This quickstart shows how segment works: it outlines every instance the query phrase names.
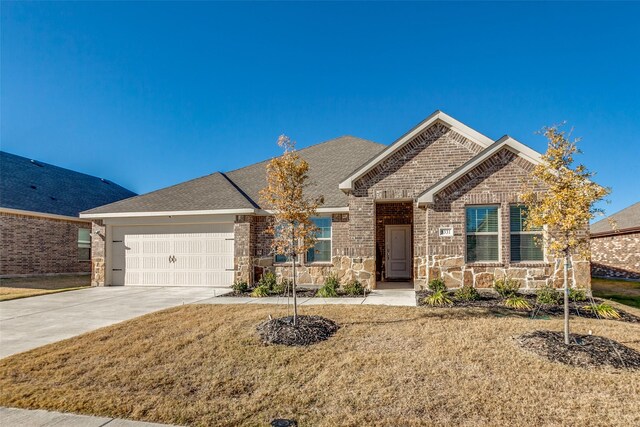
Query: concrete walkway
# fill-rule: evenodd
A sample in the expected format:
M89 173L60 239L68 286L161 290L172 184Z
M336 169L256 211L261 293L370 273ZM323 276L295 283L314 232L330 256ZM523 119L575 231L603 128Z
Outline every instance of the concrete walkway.
M109 427L166 427L169 425L103 417L99 417L56 412L41 410L30 410L0 407L0 425L8 427L12 426L21 427L48 427L52 426L61 427L100 427L104 426Z

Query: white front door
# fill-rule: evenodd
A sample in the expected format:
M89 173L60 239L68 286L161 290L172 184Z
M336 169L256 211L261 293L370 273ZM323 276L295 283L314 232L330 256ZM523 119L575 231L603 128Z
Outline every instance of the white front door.
M112 245L112 285L158 285L181 286L229 286L233 283L234 271L234 243L233 224L215 224L148 226L114 227Z
M387 225L385 228L385 277L389 279L411 279L411 225Z

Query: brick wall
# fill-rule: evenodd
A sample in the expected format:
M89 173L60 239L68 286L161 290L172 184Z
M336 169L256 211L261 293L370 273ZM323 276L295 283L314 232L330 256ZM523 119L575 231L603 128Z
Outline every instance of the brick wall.
M617 278L640 280L640 232L632 233L621 233L613 235L592 237L590 242L591 246L591 272L594 277Z
M435 124L427 129L355 182L354 189L349 197L350 221L350 238L354 256L376 259L376 202L404 200L414 200L420 194L481 151L482 147L441 124ZM413 209L413 241L414 273L417 273L418 259L426 254L426 213L419 209ZM414 280L418 285L422 282Z
M1 212L0 220L0 275L4 276L17 275L31 275L61 273L89 273L91 269L91 261L80 261L78 250L78 228L91 229L90 223L7 213Z

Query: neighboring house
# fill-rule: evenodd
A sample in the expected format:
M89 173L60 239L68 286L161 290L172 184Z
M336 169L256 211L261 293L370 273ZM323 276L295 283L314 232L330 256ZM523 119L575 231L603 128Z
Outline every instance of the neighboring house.
M517 197L524 183L531 181L531 171L540 160L540 154L507 136L494 141L438 110L389 146L347 136L299 150L299 155L309 163L312 185L308 195L324 195L325 202L315 220L321 231L315 249L304 255L299 270L299 283L320 284L328 273L336 273L342 282L355 278L374 289L380 281L402 281L419 288L435 277L443 277L449 287L472 285L478 287L490 287L496 277L513 277L525 288L561 283L560 266L546 256L544 250L536 245L535 233L522 230L522 208ZM93 285L201 285L228 286L235 280L255 281L267 270L275 271L279 277L291 277L291 266L281 257L274 257L270 250L270 236L265 232L270 221L269 207L261 205L259 192L266 184L266 161L227 173L217 173L82 213L81 218L93 219ZM575 260L571 274L579 286L590 287L589 262Z
M79 212L94 207L131 197L136 194L110 181L73 171L5 152L0 152L0 277L71 273L91 273L90 220L79 219Z
M591 272L593 277L640 280L640 201L606 218L595 223L590 227L591 247Z

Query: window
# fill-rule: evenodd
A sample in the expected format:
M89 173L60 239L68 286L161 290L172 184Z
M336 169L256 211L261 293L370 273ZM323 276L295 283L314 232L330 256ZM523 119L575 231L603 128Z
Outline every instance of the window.
M314 247L308 250L307 255L307 262L331 262L331 248L332 226L332 221L331 217L320 217L316 218L311 218L318 230L316 236L316 242Z
M291 262L291 258L287 256L282 254L276 254L274 260L274 262L279 263ZM282 227L278 227L275 231L278 236L282 233Z
M517 262L522 261L543 261L542 236L542 229L540 228L529 230L525 229L525 223L527 210L525 206L510 206L510 230L511 234L510 241L510 249L511 261Z
M494 262L499 261L499 253L498 210L498 206L486 206L482 207L466 207L466 256L467 262Z
M91 260L91 243L90 230L81 228L78 231L78 238L77 242L78 246L78 254L79 260L83 261L87 261Z

